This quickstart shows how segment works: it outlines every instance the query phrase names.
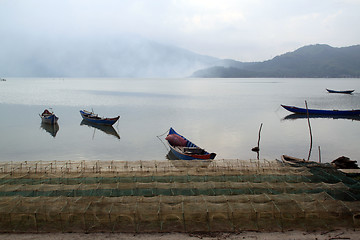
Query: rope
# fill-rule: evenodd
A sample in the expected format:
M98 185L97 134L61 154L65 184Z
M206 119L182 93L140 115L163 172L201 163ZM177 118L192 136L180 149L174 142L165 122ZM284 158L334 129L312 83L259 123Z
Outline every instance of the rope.
M156 136L163 144L168 152L169 150L170 152L170 149L164 142L160 137L162 137L166 134L167 134L169 130L166 130L166 132L160 135Z
M158 138L163 136L168 133L169 130L167 130L162 134L157 136Z

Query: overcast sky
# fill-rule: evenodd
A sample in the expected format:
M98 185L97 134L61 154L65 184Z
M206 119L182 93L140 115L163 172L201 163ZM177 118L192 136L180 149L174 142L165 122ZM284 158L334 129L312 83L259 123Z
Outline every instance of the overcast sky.
M263 61L306 45L321 43L337 47L356 45L360 43L360 0L0 0L0 37L10 41L25 37L38 38L62 39L74 37L82 38L86 41L97 36L112 38L128 34L137 35L155 41L184 48L197 53L222 58L229 58L245 62L256 61Z

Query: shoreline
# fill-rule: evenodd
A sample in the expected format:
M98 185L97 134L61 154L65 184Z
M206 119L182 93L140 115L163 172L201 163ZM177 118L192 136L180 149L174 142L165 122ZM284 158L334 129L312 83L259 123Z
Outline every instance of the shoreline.
M18 240L33 240L41 238L45 240L49 239L54 240L66 240L70 239L83 240L98 240L106 239L111 240L115 239L140 240L173 240L177 239L192 240L200 239L209 240L241 239L274 240L282 239L303 240L314 240L343 239L358 239L360 234L360 230L342 229L331 231L326 230L320 231L313 231L309 232L303 231L269 232L247 231L236 233L219 232L201 233L138 233L134 234L128 233L39 233L35 234L31 233L0 233L0 238L4 240L11 240L15 238Z

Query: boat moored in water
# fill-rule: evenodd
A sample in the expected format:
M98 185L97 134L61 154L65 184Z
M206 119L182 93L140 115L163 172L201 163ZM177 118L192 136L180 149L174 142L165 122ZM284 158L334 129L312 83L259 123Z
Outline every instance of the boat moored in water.
M168 142L171 151L178 159L183 160L191 160L202 159L206 160L210 159L214 159L216 155L216 153L210 153L203 149L199 147L181 135L176 132L173 128L170 128L169 132L166 138L165 138Z
M43 113L38 115L41 117L42 121L42 123L49 124L56 124L58 120L58 118L53 112L48 110L49 109L45 109Z
M296 114L307 114L307 113L311 114L322 115L341 116L360 116L360 109L354 110L329 110L313 109L299 108L299 107L283 105L281 104L282 107L287 110Z
M356 90L334 90L326 88L326 90L330 93L336 93L347 94L351 94Z
M82 117L84 120L95 124L106 125L112 125L121 117L119 116L112 118L99 117L98 114L96 114L92 112L84 110L80 110L80 113Z

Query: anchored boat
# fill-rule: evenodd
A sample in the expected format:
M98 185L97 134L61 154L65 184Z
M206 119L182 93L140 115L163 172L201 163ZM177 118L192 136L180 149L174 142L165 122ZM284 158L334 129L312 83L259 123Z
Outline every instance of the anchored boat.
M355 91L353 90L337 90L325 89L330 93L336 93L347 94L351 94Z
M298 114L305 114L310 113L308 114L325 115L329 115L334 116L332 115L341 116L359 116L360 114L360 109L354 110L327 110L315 109L311 109L301 108L293 106L281 105L282 107L291 112Z
M92 112L84 110L80 110L80 113L84 120L95 124L106 125L112 125L121 117L119 116L112 118L99 117L98 114L96 114Z
M181 135L176 132L173 128L170 128L169 132L166 138L165 139L167 140L170 147L171 152L178 158L182 160L208 159L214 159L216 155L216 153L210 153L203 149L199 147Z
M53 112L48 110L49 109L45 109L43 113L38 115L41 117L42 121L42 123L51 124L56 124L58 120L58 118Z

